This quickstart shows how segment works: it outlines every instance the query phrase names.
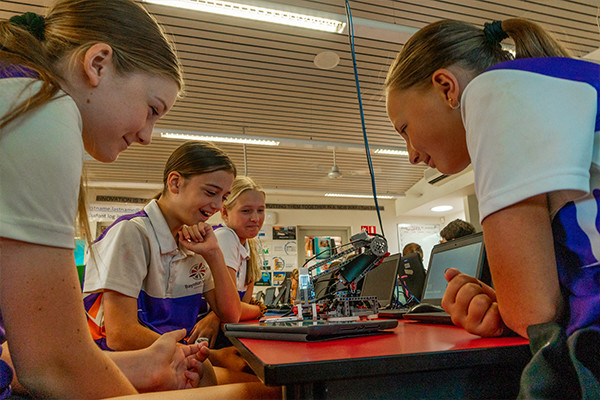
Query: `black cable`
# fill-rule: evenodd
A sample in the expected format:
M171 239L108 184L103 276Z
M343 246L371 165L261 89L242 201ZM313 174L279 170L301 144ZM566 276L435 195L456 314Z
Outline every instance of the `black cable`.
M370 174L374 202L375 204L381 232L383 236L385 236L379 207L377 197L373 166L368 143L363 106L358 75L355 51L352 17L350 8L349 1L345 0L346 15L348 23L348 34L352 57L354 70L355 81L360 112L363 135L364 139L366 156Z

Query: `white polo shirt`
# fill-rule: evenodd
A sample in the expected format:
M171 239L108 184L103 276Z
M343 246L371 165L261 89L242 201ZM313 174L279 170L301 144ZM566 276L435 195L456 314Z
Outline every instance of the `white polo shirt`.
M220 247L223 253L227 267L234 269L236 272L236 282L238 293L243 297L248 287L245 283L247 274L247 264L250 257L250 251L247 240L244 246L240 242L240 240L234 230L226 226L222 226L214 230Z
M105 344L104 323L101 290L112 290L138 299L138 315L140 322L158 333L162 333L176 329L186 328L189 332L195 324L199 313L207 311L207 304L201 293L214 289L214 282L209 268L203 257L179 247L170 231L156 200L152 200L141 212L121 217L112 224L96 241L92 247L94 254L90 256L86 267L83 291L85 305L89 318L97 328L92 334L99 345Z

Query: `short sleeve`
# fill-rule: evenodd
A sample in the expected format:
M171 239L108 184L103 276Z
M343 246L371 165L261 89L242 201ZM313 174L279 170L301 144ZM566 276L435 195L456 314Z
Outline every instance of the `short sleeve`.
M74 248L74 222L77 212L78 197L84 152L81 131L82 126L80 114L73 100L69 96L64 95L19 118L0 130L0 194L0 236L22 241L57 247ZM7 79L0 87L4 99L7 92L21 93L28 79ZM36 92L39 87L37 83L30 86L20 97L23 98ZM0 107L0 115L4 114L9 108L6 103Z
M92 253L89 257L85 272L85 278L83 292L88 293L100 290L113 290L128 296L137 298L142 287L145 278L148 272L149 252L150 252L149 243L145 233L141 226L133 220L124 220L108 228L103 238L92 245Z
M462 98L462 114L466 132L467 144L474 171L476 192L479 202L481 220L492 213L535 195L560 190L576 190L586 194L589 190L590 172L593 150L597 95L595 89L588 84L517 70L494 70L476 77L466 88Z
M224 257L226 266L235 270L239 272L240 266L241 256L239 252L239 248L240 244L239 239L235 232L228 228L218 228L215 232L218 242Z

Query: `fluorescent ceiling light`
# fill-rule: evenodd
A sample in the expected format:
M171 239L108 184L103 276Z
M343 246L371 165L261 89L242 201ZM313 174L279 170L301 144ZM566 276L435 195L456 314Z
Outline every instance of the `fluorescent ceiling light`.
M329 150L334 149L337 151L364 152L364 143L335 142L323 141L308 139L298 139L291 137L278 137L238 134L233 134L214 132L208 132L189 130L181 130L165 127L163 128L154 128L153 133L153 137L158 137L188 140L201 140L231 143L240 143L264 145L293 147L310 149L325 148ZM408 155L407 151L398 147L371 148L371 152L377 152L383 154L389 154Z
M331 193L325 193L324 197L334 197L355 198L373 198L373 196L371 195L351 194ZM387 195L377 195L378 200L379 199L393 199L394 197L395 196Z
M396 155L408 156L408 151L404 150L387 148L378 148L373 151L377 154Z
M347 23L341 21L298 13L247 4L236 3L227 1L213 0L144 0L145 2L150 3L175 7L219 14L287 25L331 32L341 33L344 29Z
M431 208L431 211L436 212L444 212L452 210L455 207L448 205L442 205L440 206L436 206Z
M221 136L215 135L190 134L169 132L161 132L160 136L164 138L187 140L194 140L227 143L232 143L249 144L269 146L278 146L281 142L274 140L266 139L262 139L258 137L248 137L248 138L236 136L229 136L225 135Z

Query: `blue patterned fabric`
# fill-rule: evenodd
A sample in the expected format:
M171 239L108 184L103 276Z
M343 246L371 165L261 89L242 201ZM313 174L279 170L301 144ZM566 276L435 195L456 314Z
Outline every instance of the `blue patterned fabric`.
M9 365L5 362L0 360L0 399L4 399L8 398L11 394L11 389L10 385L13 378L13 372ZM6 341L5 332L3 321L1 313L0 314L0 343L4 343ZM2 352L2 348L0 346L0 356Z

